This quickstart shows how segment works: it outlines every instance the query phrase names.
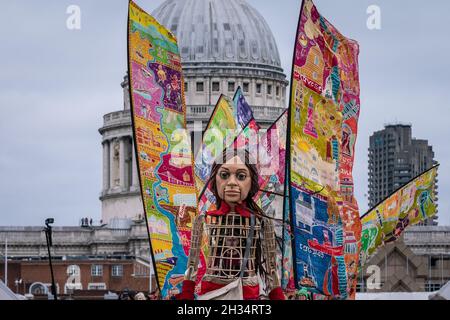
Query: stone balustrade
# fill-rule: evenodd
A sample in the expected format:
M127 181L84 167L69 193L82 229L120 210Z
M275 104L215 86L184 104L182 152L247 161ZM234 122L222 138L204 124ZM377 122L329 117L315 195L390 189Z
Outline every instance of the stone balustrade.
M253 113L255 118L258 122L272 122L276 120L286 108L273 107L261 106L252 106ZM196 105L192 106L187 106L187 117L188 121L208 121L213 111L214 106L202 105Z
M121 110L104 115L104 128L101 129L105 129L109 127L120 126L131 126L131 110Z
M147 232L144 223L133 223L129 228L123 229L114 229L107 226L102 228L98 227L54 227L52 235L53 243L52 251L54 255L64 256L67 255L83 255L112 254L117 252L135 254L136 251L148 249L149 245ZM45 234L42 227L0 227L0 253L4 254L5 243L7 238L8 244L8 257L20 257L47 256Z
M118 126L131 126L131 110L123 110L104 115L104 126L102 129ZM275 121L278 117L286 108L275 107L259 106L251 106L256 120L259 121L264 121L266 122ZM194 121L199 120L207 121L210 117L214 109L214 106L208 105L188 105L187 108L187 117L188 121Z

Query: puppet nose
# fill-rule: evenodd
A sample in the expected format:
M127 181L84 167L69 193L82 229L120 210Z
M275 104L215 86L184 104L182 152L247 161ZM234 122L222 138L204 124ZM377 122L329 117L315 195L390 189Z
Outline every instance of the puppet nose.
M235 176L236 175L231 175L229 181L228 180L228 185L232 185L235 186L239 184L237 184L237 180Z

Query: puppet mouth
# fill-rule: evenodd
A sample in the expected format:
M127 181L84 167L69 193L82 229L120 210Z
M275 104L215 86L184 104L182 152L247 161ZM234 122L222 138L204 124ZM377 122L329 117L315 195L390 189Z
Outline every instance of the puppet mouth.
M239 195L240 193L240 191L236 190L227 190L226 189L225 194L230 195Z

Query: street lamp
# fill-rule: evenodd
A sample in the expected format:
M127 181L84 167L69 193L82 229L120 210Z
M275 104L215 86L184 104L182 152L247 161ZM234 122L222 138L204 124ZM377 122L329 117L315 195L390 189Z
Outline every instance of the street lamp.
M52 264L50 247L52 246L52 227L49 225L54 223L54 218L48 218L44 221L46 226L44 229L46 237L47 246L49 258L49 264L51 273L52 285L51 291L55 301L56 299L57 301L57 294L56 289Z

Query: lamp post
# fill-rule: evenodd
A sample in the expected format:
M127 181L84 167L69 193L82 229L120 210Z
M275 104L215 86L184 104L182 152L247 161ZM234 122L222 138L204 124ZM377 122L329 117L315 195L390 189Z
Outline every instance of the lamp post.
M45 224L46 226L44 229L46 236L47 247L48 251L49 259L49 264L51 273L52 285L51 289L54 300L57 300L57 294L56 289L52 264L50 247L52 246L52 227L49 225L55 222L53 218L49 218L45 220Z
M6 237L5 246L5 276L5 284L8 288L8 240Z
M0 253L0 258L1 256L3 260L4 258L4 282L7 287L8 285L8 277L7 272L8 274L8 270L7 249L7 238L6 240L5 247L5 251L4 253Z

